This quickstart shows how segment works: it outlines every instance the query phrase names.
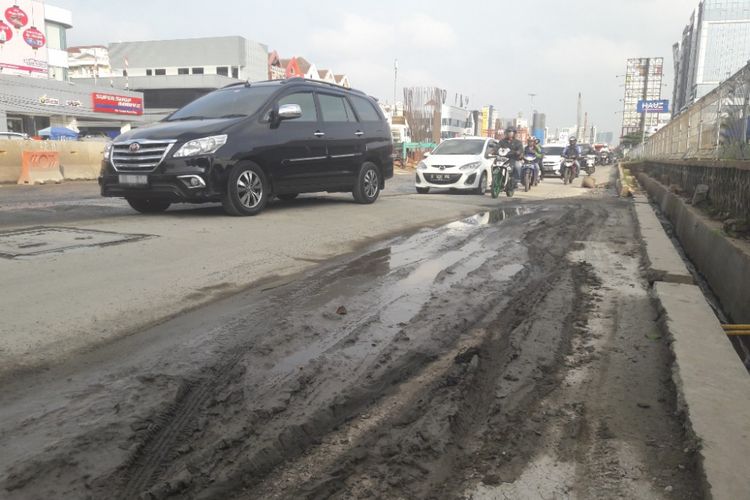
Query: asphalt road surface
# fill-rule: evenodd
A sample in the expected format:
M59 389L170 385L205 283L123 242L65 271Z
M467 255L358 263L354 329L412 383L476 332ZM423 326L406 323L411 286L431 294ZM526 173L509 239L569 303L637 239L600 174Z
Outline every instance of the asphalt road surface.
M39 236L57 251L0 259L0 272L4 276L0 354L4 370L0 383L0 495L4 498L475 498L693 498L699 490L691 445L684 435L670 376L668 346L656 326L630 206L605 185L589 191L552 180L513 199L443 194L412 194L411 174L399 175L381 201L369 208L351 204L345 196L308 197L291 204L275 204L259 218L225 218L217 208L188 208L153 217L135 216L116 202L98 199L87 184L20 190L0 188L2 223L7 233L35 224L107 233L89 235L98 243L115 234L148 235L141 239L63 249L67 232Z

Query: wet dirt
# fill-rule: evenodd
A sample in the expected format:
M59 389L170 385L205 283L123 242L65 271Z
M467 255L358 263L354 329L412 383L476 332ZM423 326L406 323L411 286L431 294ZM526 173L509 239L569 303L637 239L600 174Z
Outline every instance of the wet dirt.
M685 442L670 377L668 348L655 326L655 316L640 269L640 256L628 203L605 196L600 199L531 203L499 210L382 243L362 254L345 257L289 282L241 293L74 359L48 371L7 380L0 395L0 490L2 498L477 498L700 498L691 443Z

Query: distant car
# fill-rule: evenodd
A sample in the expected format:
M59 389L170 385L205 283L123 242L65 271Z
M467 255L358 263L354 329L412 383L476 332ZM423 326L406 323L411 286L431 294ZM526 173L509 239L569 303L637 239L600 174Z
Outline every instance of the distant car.
M392 141L387 121L376 101L362 92L331 84L299 78L284 80L234 84L210 93L192 102L154 125L133 130L123 134L107 145L100 178L101 194L107 197L124 197L134 210L145 213L163 212L174 202L200 203L221 201L227 214L238 216L255 215L262 211L273 196L285 201L294 199L299 193L322 192L352 192L357 203L366 204L375 203L387 180L393 176Z
M0 132L0 140L29 140L29 136L27 134L11 132Z
M477 137L447 139L439 145L419 163L415 179L417 192L421 194L429 193L431 188L444 188L473 191L477 194L484 194L492 177L491 171L497 142L493 139Z
M545 174L552 174L556 176L560 176L560 168L562 161L562 154L565 148L565 145L551 144L546 144L542 149L544 157L543 158L543 165L542 167Z

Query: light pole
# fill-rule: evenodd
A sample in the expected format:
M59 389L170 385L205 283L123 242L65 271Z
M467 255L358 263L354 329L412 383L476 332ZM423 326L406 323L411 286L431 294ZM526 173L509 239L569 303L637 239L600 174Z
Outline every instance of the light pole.
M394 92L393 111L392 113L394 117L396 114L397 91L398 73L398 59L394 59Z

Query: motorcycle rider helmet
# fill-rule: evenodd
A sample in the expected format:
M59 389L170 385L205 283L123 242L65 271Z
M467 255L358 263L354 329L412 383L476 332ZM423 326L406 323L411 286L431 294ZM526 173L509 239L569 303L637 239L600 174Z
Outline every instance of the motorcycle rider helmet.
M506 134L511 134L511 133L515 134L516 132L516 128L511 126L506 128L505 131Z
M577 138L575 137L570 137L569 141L571 144L575 144L577 142Z

